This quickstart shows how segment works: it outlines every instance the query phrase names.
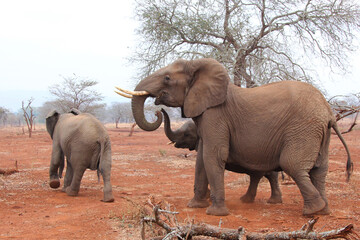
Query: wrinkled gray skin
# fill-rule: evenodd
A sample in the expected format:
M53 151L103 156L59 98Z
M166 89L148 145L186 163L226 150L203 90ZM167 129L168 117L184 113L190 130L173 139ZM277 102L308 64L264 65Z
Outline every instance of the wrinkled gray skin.
M64 166L64 157L66 157L67 164L67 168L64 180L64 184L62 191L66 192L69 196L77 196L79 191L81 180L86 169L96 170L101 173L104 183L104 197L102 201L107 202L113 202L114 200L110 179L111 165L111 145L109 137L105 128L97 119L90 114L83 113L73 108L70 113L60 114L56 111L50 112L46 118L46 124L47 130L53 141L52 153L49 173L50 177L50 188L58 188L60 185L59 177L61 177Z
M247 203L254 202L256 194L259 181L264 175L268 180L271 187L271 195L267 202L273 204L278 203L282 203L282 197L278 182L278 172L274 171L267 173L258 172L250 171L241 167L237 165L225 164L225 169L229 171L240 173L247 173L250 177L250 184L247 191L245 195L240 198L241 201ZM171 128L170 118L165 110L161 109L164 116L164 130L166 135L176 148L183 148L191 150L197 150L197 146L199 139L197 133L197 129L194 121L190 120L184 123L181 127L174 131ZM198 188L195 185L194 189Z
M350 177L352 164L347 146L337 127L331 108L321 93L315 88L309 84L295 81L286 81L268 84L250 89L240 88L231 83L229 75L223 65L213 59L198 59L190 61L178 60L169 65L158 70L141 81L136 87L135 91L147 91L150 95L142 96L133 96L132 101L133 116L138 126L144 130L152 131L158 128L162 122L162 116L158 114L158 119L153 123L147 121L144 116L144 103L147 97L156 97L155 104L162 104L169 107L181 107L184 117L193 118L198 130L199 140L195 174L195 183L194 198L189 202L188 207L205 207L209 206L206 195L210 183L212 205L206 209L207 214L214 215L228 215L229 212L225 204L224 173L226 164L234 164L253 171L268 172L276 170L283 170L294 179L302 195L304 202L303 215L329 214L329 208L325 188L325 180L328 168L328 150L332 127L344 145L348 155L347 172Z

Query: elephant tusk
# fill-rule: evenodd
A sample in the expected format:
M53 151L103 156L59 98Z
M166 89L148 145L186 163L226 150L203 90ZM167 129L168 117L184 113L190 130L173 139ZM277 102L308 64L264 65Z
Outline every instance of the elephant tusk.
M175 144L175 142L171 141L166 144L169 145Z
M128 98L132 98L132 95L130 95L117 91L114 92L124 97Z
M115 87L115 88L124 93L127 94L138 96L148 95L150 94L146 91L131 91L127 90L117 87Z

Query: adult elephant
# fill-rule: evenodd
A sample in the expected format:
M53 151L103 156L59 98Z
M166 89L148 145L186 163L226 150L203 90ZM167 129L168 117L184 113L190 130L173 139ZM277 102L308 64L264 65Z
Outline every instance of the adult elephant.
M111 146L110 139L104 127L92 114L82 113L74 108L70 113L60 114L56 111L51 111L46 118L46 128L53 141L51 160L49 173L50 179L49 183L51 188L58 188L60 185L59 177L61 177L64 166L64 157L66 157L67 167L62 191L66 192L70 196L77 196L79 191L81 180L86 169L98 170L98 177L100 172L103 178L104 184L104 202L113 202L114 200L110 179L111 165Z
M267 172L282 169L294 179L304 199L303 215L311 215L316 213L323 214L329 214L329 208L325 190L325 179L328 168L328 149L330 140L331 128L333 128L345 147L348 155L347 172L349 177L352 164L347 146L337 127L333 114L326 100L318 90L309 84L295 81L286 81L273 83L250 89L240 88L232 84L225 68L220 63L213 59L199 59L190 61L184 60L178 60L171 64L158 70L144 79L136 86L132 102L133 115L138 126L144 130L152 131L158 128L162 121L162 117L158 114L158 119L153 123L148 122L144 116L144 101L149 97L156 97L155 104L161 104L171 107L181 107L184 116L193 119L197 127L200 138L196 163L194 196L188 206L205 207L209 204L205 201L208 181L210 185L212 205L206 209L207 214L214 215L226 215L230 213L225 205L224 172L226 164L235 164L250 170Z
M267 202L273 204L278 203L282 203L282 196L281 191L279 187L278 180L278 172L272 171L267 173L263 172L251 171L240 166L235 164L231 164L225 163L225 169L229 171L240 173L247 173L250 177L250 184L247 191L240 199L242 202L249 203L254 201L256 194L259 181L264 176L268 179L271 189L271 195ZM176 130L174 132L171 128L171 124L170 119L167 113L164 109L161 109L164 117L164 130L166 135L176 148L183 148L191 150L189 151L196 150L197 152L198 141L199 143L199 137L197 134L197 128L193 120L189 120ZM197 189L197 185L193 188Z

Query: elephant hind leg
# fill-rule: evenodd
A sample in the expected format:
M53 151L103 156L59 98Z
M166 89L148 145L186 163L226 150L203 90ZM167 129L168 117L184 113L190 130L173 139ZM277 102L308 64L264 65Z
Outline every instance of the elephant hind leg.
M254 201L257 191L258 184L261 178L262 178L262 174L257 174L251 173L250 175L249 173L250 179L250 184L246 193L241 197L240 198L241 201L245 203L250 203L254 202Z
M64 192L66 192L66 188L71 185L72 180L73 176L73 169L71 164L68 158L67 160L67 166L65 175L64 180L64 184L62 190Z
M271 190L271 195L267 202L271 204L283 203L282 202L282 194L279 186L278 179L278 172L272 171L274 172L267 173L265 176L268 180L270 184Z
M318 156L318 152L314 151L314 146L308 145L307 147L305 144L301 146L301 144L288 148L283 150L280 157L280 165L283 170L293 178L299 188L304 200L303 215L311 215L316 214L321 211L326 207L326 203L323 198L323 197L317 188L322 181L325 181L325 177L326 173L322 176L319 175L314 186L313 180L310 176L311 171ZM311 175L314 176L314 172L312 172Z
M303 216L304 215L309 215L316 214L320 211L324 209L326 207L326 203L323 199L319 192L313 184L311 180L310 179L309 173L305 172L301 172L291 177L293 177L296 183L299 188L304 200Z
M80 189L80 186L81 180L86 169L85 167L79 167L75 169L73 167L73 177L70 186L67 187L66 190L67 195L72 196L77 196Z
M325 180L327 171L327 167L321 167L319 168L313 168L310 172L310 177L311 181L315 187L319 192L321 196L325 203L325 207L315 214L326 215L330 214L330 210L328 205L328 201L326 196L325 185Z
M325 208L318 212L316 213L319 214L325 215L330 214L330 210L328 205L328 201L326 196L325 185L325 181L328 170L328 152L330 140L331 129L327 129L326 135L324 137L323 141L321 145L320 151L318 155L316 163L314 168L310 170L310 177L311 181L316 188L319 192L326 204Z

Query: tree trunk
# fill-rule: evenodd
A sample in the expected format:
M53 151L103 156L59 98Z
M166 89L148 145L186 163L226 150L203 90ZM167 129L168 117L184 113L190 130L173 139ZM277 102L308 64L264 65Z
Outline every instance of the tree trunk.
M241 87L243 82L245 82L245 87L247 88L251 88L256 86L255 82L251 79L251 76L247 73L246 68L246 62L245 57L241 57L236 61L235 65L233 75L234 73L234 84L240 87Z

